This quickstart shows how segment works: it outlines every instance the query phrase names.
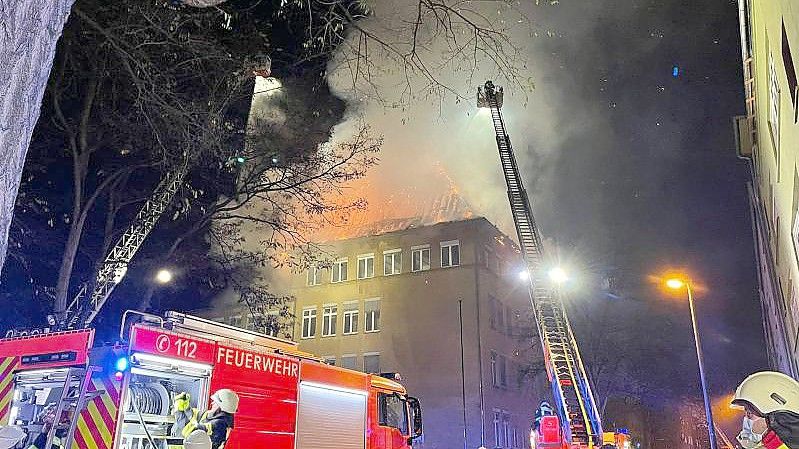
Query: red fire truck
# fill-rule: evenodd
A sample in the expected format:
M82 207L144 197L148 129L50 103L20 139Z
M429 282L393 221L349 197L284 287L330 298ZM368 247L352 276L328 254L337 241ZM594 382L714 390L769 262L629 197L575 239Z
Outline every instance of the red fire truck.
M419 401L407 395L403 386L388 378L327 365L309 354L299 351L295 343L188 315L171 312L164 318L141 314L143 321L122 327L121 339L128 343L94 347L94 330L88 329L5 339L0 340L0 425L17 425L27 433L26 448L39 438L39 449L49 448L57 439L64 448L95 449L126 449L163 448L176 443L169 435L174 422L171 405L176 395L186 392L200 413L209 407L210 394L225 387L239 394L240 404L226 449L407 449L423 433Z

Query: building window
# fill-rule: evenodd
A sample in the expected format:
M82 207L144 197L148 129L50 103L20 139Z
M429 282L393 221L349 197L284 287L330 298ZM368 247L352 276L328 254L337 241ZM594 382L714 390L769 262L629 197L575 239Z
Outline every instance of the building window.
M495 448L503 448L504 446L503 434L502 423L502 415L500 410L494 409L493 412L494 436L495 436Z
M506 446L511 447L510 432L510 417L507 412L503 412L502 416L503 418L503 435Z
M497 365L498 361L498 356L496 352L492 351L490 353L490 368L492 383L493 387L498 387L499 385L498 369Z
M358 320L359 316L358 303L357 301L353 302L348 302L344 303L343 308L343 334L347 335L354 334L358 333Z
M459 248L459 242L456 240L453 241L441 242L441 268L454 267L460 265Z
M332 266L331 273L331 282L335 283L339 282L348 281L348 259L341 259L334 262Z
M775 150L775 152L779 150L780 124L780 91L776 68L773 56L769 54L769 123Z
M332 336L336 335L337 319L337 305L333 304L323 305L323 329L322 336Z
M493 387L502 388L507 387L507 361L506 357L491 350L490 355L490 363L492 382Z
M430 245L423 245L421 246L415 246L411 248L412 256L412 271L415 272L429 270L430 268Z
M380 299L374 300L366 300L364 303L365 327L364 330L366 332L376 332L380 330Z
M334 366L336 365L336 357L334 356L325 356L323 359L324 363L329 365Z
M388 276L391 275L401 274L402 258L402 254L401 249L396 249L394 250L386 251L383 253L384 257L384 275Z
M344 354L341 358L341 367L353 370L357 370L357 356L354 354Z
M365 353L363 357L363 371L367 373L380 373L380 357L379 353L373 352L375 353Z
M794 107L794 121L797 120L796 112L797 108L797 77L794 65L792 59L791 51L784 23L783 21L782 26L782 58L788 84L789 94L791 95L792 103Z
M321 269L317 267L310 267L307 272L307 285L312 286L321 285Z
M505 311L506 335L511 336L513 335L513 313L511 308L506 306Z
M302 327L301 334L302 338L306 339L315 337L316 333L317 317L317 312L316 308L305 308L302 312Z
M378 423L382 426L391 427L399 430L399 434L406 435L409 433L408 428L408 410L405 401L400 398L400 396L393 394L378 393Z
M357 259L357 278L359 279L372 278L374 275L374 254L366 254L362 255L359 255Z
M241 328L243 324L242 316L240 315L234 315L236 316L232 316L228 317L227 322L230 325L236 327Z

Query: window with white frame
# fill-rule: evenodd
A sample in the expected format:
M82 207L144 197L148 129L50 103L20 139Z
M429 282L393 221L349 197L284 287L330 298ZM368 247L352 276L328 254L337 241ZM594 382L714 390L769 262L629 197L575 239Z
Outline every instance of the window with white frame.
M357 257L357 278L359 279L372 278L374 275L374 254L373 253L369 254L362 254Z
M510 416L507 412L503 411L502 415L503 421L503 435L506 446L509 447L511 446L511 442L510 437L511 437L510 426Z
M502 414L500 410L494 408L493 413L493 419L495 442L495 448L503 448L504 444L502 424Z
M315 337L316 333L317 319L317 310L314 306L313 308L304 308L302 311L302 322L301 337L305 339L311 338Z
M499 355L498 360L498 369L499 385L504 388L506 388L508 384L507 381L507 357L503 355Z
M411 247L412 259L412 264L411 271L416 272L421 271L425 271L430 269L430 256L431 254L430 249L430 245L422 245L418 246Z
M348 260L345 258L336 261L332 264L331 271L331 282L335 283L339 282L348 281Z
M395 250L384 251L383 255L384 259L383 263L384 269L384 275L388 276L391 275L401 274L402 258L402 254L401 249L393 249Z
M780 87L774 60L773 55L769 54L769 123L775 148L775 151L779 149L780 117Z
M312 286L321 285L321 268L313 266L308 269L307 274L307 285Z
M507 358L503 355L499 354L494 351L490 351L490 368L493 387L502 388L507 387Z
M357 368L357 356L354 354L343 354L341 358L341 367L349 369L356 370Z
M343 303L343 334L346 335L356 334L358 331L359 306L357 300Z
M440 242L441 252L441 268L454 267L460 265L460 261L459 240L451 240L453 241Z
M380 354L377 352L372 352L370 353L364 353L363 360L363 371L367 373L375 374L380 372Z
M380 299L372 299L364 301L364 319L365 323L364 330L366 332L376 332L380 330Z
M323 307L323 329L322 336L332 336L336 335L337 329L337 318L338 306L335 304L324 304Z

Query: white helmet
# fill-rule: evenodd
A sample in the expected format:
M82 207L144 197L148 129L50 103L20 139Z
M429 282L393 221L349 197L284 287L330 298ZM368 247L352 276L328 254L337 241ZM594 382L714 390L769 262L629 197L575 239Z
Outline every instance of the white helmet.
M211 449L212 445L212 442L209 435L205 432L201 430L195 430L191 433L184 439L183 446L184 449Z
M14 426L0 426L0 449L9 449L15 446L26 437L25 433L20 427Z
M237 394L233 391L229 389L221 389L212 395L211 400L219 404L221 410L225 412L233 414L237 412L238 407L239 403L239 398Z
M788 411L799 414L799 383L789 376L779 372L764 371L750 375L737 388L732 404L741 406L749 405L759 414L764 416L777 411Z

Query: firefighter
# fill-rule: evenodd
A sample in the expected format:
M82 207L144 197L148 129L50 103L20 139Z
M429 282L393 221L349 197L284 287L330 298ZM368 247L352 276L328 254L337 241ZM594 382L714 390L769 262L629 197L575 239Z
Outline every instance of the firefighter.
M193 428L196 428L196 423L198 419L198 410L190 405L191 397L189 393L185 392L181 392L173 399L172 414L175 420L170 432L171 438L167 438L167 449L184 449L190 447L184 442L184 430L191 422L195 423ZM185 432L187 434L192 432Z
M540 426L540 422L543 416L550 416L554 415L554 411L550 404L546 401L542 401L538 409L536 410L534 418L534 430L537 432Z
M185 392L180 392L175 398L173 402L173 415L175 419L175 422L171 430L171 436L176 437L181 437L183 434L183 430L192 420L197 421L198 415L198 411L196 408L192 408L190 402L191 398L189 393Z
M196 428L205 431L210 437L212 444L212 449L222 449L230 434L234 426L234 414L238 411L239 398L237 394L229 389L220 389L211 396L212 407L202 415L199 421L193 419L185 426L182 433L184 437L188 437Z
M799 382L788 376L778 372L765 371L753 374L746 378L737 388L732 404L743 407L746 412L744 420L744 428L737 438L744 448L750 449L760 447L767 449L799 449Z

